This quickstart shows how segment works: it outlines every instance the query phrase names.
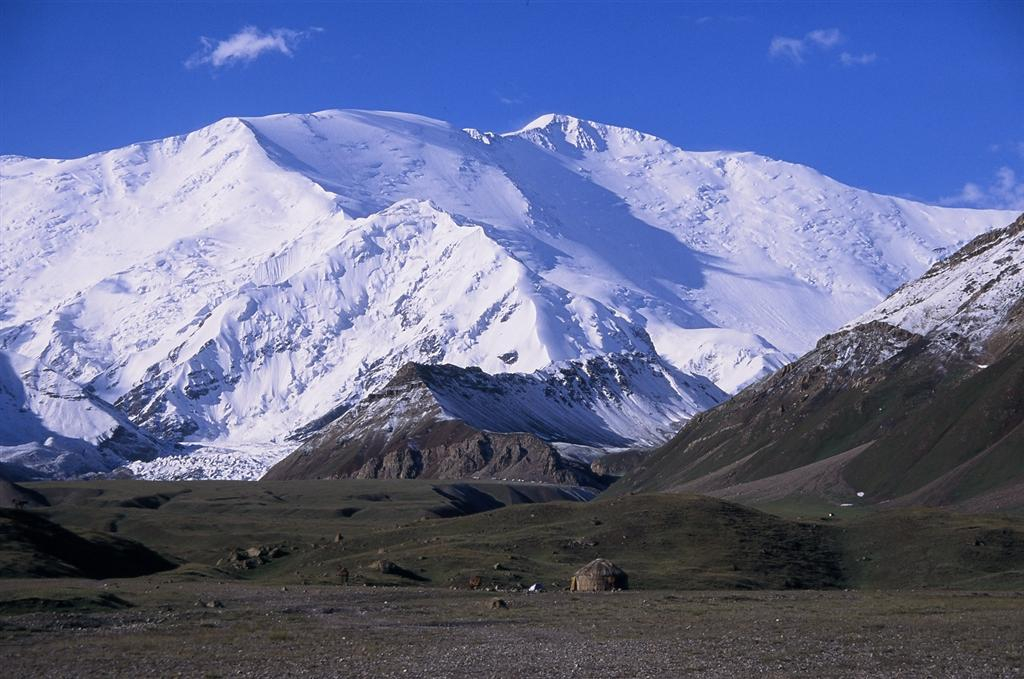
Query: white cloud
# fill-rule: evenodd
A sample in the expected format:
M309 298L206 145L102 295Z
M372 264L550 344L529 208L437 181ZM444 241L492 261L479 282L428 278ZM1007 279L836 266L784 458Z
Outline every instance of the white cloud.
M869 53L853 54L845 51L840 54L840 61L845 66L854 66L871 64L877 60L877 53Z
M948 205L1019 210L1024 210L1024 182L1018 181L1014 170L1007 166L1003 166L998 169L992 182L986 187L970 181L964 185L958 194L941 198L939 202L944 205Z
M805 40L814 43L823 48L829 49L840 43L844 39L839 30L835 28L829 29L817 29L810 32L806 35Z
M266 53L277 52L290 57L297 44L314 32L321 32L320 28L301 30L279 28L264 32L253 26L245 26L237 33L223 40L215 41L206 37L201 38L202 47L184 63L189 69L206 64L216 68L250 62Z
M783 58L797 64L803 63L808 53L813 49L826 52L846 41L846 37L836 28L823 28L810 31L801 38L797 38L782 36L774 36L769 45L769 55L774 58ZM839 59L844 66L866 65L872 63L878 59L877 54L868 52L857 54L845 51L840 54Z

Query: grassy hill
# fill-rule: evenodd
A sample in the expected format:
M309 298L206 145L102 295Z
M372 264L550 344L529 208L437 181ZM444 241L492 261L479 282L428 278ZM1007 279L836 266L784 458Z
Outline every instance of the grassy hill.
M542 582L549 588L566 587L574 570L596 557L608 558L626 570L635 589L903 588L908 587L1012 589L1024 587L1024 520L1012 517L964 515L932 510L847 508L829 518L823 506L778 503L770 513L713 498L681 494L638 494L580 502L557 501L564 490L557 487L495 484L440 484L417 480L379 481L340 480L257 483L233 482L90 482L30 484L52 505L30 511L78 533L102 531L112 538L131 538L180 566L167 575L177 579L233 579L270 584L341 585L345 569L349 585L405 585L466 588L475 575L484 587L512 588Z

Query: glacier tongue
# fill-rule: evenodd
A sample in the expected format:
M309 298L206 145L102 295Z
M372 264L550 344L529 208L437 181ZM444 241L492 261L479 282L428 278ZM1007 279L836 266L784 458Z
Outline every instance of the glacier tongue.
M267 470L291 452L295 447L294 443L280 444L261 444L249 443L242 446L229 447L221 446L189 445L180 450L149 460L136 460L125 465L135 478L151 480L212 480L223 479L255 481L263 477Z
M520 131L503 135L461 130L418 115L356 111L226 119L190 134L70 160L1 158L4 247L0 253L0 346L39 361L123 408L138 423L169 438L231 446L239 442L271 445L299 426L382 386L407 361L477 366L490 373L535 371L556 362L621 352L660 356L674 371L707 378L729 393L768 374L926 269L940 254L1013 217L1005 212L938 208L849 188L810 169L747 153L687 152L649 134L558 115L544 116ZM647 431L665 427L664 413L650 412ZM681 381L675 384L682 401L696 398Z

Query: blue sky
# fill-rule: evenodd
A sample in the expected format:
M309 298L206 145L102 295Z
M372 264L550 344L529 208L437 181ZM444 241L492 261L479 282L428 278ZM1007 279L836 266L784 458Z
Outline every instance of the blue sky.
M814 167L846 183L882 192L957 205L1024 207L1024 3L753 4L528 2L456 3L16 3L0 2L0 152L64 158L189 131L226 116L357 108L411 111L486 130L507 131L549 111L650 131L685 148L751 150Z

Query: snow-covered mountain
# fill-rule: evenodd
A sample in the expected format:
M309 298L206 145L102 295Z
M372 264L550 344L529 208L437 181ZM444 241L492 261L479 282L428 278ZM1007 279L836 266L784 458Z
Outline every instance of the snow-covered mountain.
M119 411L52 370L16 354L0 351L0 469L10 478L59 477L74 477L96 472L108 472L132 460L149 459L167 451L167 447L142 432Z
M316 114L226 119L190 134L66 161L5 157L0 162L3 249L0 253L0 346L39 361L123 408L134 421L163 436L194 441L266 443L378 389L407 361L477 366L490 373L533 372L556 362L612 353L646 353L730 393L774 370L975 235L1012 219L1006 212L938 208L847 187L808 168L747 153L687 152L651 135L563 116L544 116L517 132L501 135L460 129L415 115L327 110ZM683 387L679 399L696 398Z

